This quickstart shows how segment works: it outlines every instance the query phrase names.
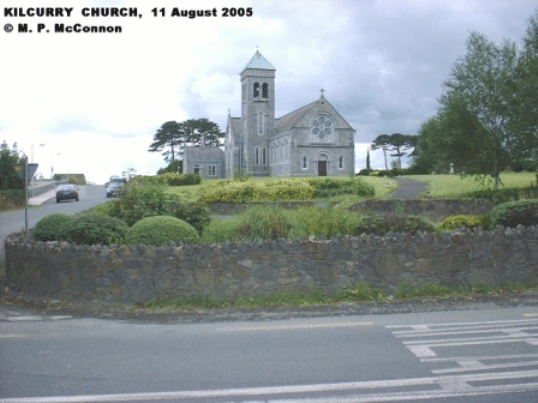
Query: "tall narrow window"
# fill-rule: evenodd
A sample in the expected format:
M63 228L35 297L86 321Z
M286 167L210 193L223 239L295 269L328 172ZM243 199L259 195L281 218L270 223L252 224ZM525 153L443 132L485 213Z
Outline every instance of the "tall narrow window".
M255 151L255 164L258 165L259 165L259 148L257 147Z
M268 84L266 83L264 83L262 87L262 97L265 99L269 98L268 97Z
M253 96L254 98L258 98L259 96L259 83L255 82L257 83L254 83L253 90Z
M338 164L339 169L343 169L344 164L343 159L343 158L341 155L339 158L339 166Z
M258 134L261 135L263 134L263 115L263 111L259 111L258 114Z
M263 149L262 153L263 151L262 159L263 165L266 165L266 148L263 148Z
M307 158L305 155L302 160L302 168L305 169L307 168Z

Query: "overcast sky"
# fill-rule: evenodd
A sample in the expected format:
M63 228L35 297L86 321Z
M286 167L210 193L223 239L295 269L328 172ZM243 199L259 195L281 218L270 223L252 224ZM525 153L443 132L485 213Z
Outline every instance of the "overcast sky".
M524 35L530 18L537 8L535 0L467 0L463 1L405 0L370 1L306 0L282 1L236 0L128 1L82 0L77 2L61 0L44 1L2 0L0 52L2 56L0 94L0 141L6 140L10 146L15 142L30 156L33 144L33 157L45 177L50 177L51 165L56 173L84 173L92 182L103 183L111 176L133 167L140 174L152 174L166 165L161 155L147 151L157 129L166 121L207 118L217 123L224 132L229 108L233 116L240 116L240 93L239 74L254 54L257 48L276 69L276 113L279 117L318 99L322 88L327 99L356 130L356 171L365 167L366 146L378 135L396 133L415 134L423 121L435 114L443 87L457 58L465 54L467 37L471 31L478 31L498 43L505 38L519 42ZM70 17L5 16L6 6L27 9L38 7L74 7ZM56 23L91 25L121 25L122 34L54 33ZM136 7L141 18L82 17L83 7ZM200 10L217 8L218 16L190 18L169 16L174 8ZM252 17L222 17L223 8L252 8ZM372 166L381 168L384 164L381 151L372 153ZM26 22L33 33L17 33L18 25ZM154 17L151 10L165 8L166 16ZM36 32L38 22L47 25L41 34ZM7 23L14 25L13 33L4 32Z

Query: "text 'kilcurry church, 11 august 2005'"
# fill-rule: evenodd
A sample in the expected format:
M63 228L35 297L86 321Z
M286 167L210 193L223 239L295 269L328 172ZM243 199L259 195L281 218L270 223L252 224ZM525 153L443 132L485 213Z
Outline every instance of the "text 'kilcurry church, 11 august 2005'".
M257 51L241 73L241 117L233 117L229 114L227 124L224 151L216 147L186 147L184 165L185 173L197 173L206 178L232 177L237 175L281 177L314 176L348 176L354 173L354 130L328 101L321 90L321 98L279 118L275 118L275 68Z

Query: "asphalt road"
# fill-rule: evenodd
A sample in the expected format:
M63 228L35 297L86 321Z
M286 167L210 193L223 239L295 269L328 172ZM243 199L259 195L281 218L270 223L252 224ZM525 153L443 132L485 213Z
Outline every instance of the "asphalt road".
M51 214L58 213L73 215L91 208L106 201L106 190L104 186L79 186L80 199L78 203L73 200L57 203L54 198L43 203L42 205L29 208L29 227L32 228L40 220L44 217ZM24 209L20 210L0 213L0 276L5 272L5 257L4 240L9 235L24 230L25 214Z
M9 308L0 308L0 403L81 402L323 402L413 402L536 402L538 394L538 308L520 308L413 314L373 315L273 321L221 322L200 324L156 323L50 316Z

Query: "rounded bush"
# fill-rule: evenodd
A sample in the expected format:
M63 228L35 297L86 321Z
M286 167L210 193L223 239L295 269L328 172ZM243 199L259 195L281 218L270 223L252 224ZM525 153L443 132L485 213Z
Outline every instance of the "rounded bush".
M441 222L437 228L441 230L453 230L457 228L463 227L468 228L476 228L480 227L487 228L489 225L489 216L477 216L457 215L453 215L447 217Z
M33 234L35 239L39 241L54 241L64 239L64 235L63 228L64 224L69 223L75 219L71 216L63 214L52 214L41 219L35 226L33 230Z
M538 225L538 199L528 199L526 200L521 200L499 204L492 211L491 216L491 224L493 228L499 225L507 227L515 227L520 224L526 226Z
M156 216L143 219L136 223L128 230L124 241L129 244L141 244L159 246L167 242L183 242L190 243L195 242L200 239L195 228L186 222L177 218L168 216Z
M76 218L62 227L65 237L68 242L73 242L79 244L99 244L108 245L122 242L128 230L128 226L123 220L107 216L93 215L84 215Z
M354 230L354 235L360 235L364 233L382 236L390 231L397 232L401 232L414 233L418 231L434 231L434 225L420 216L411 216L400 214L387 214L385 215L371 215L362 217L358 225Z

